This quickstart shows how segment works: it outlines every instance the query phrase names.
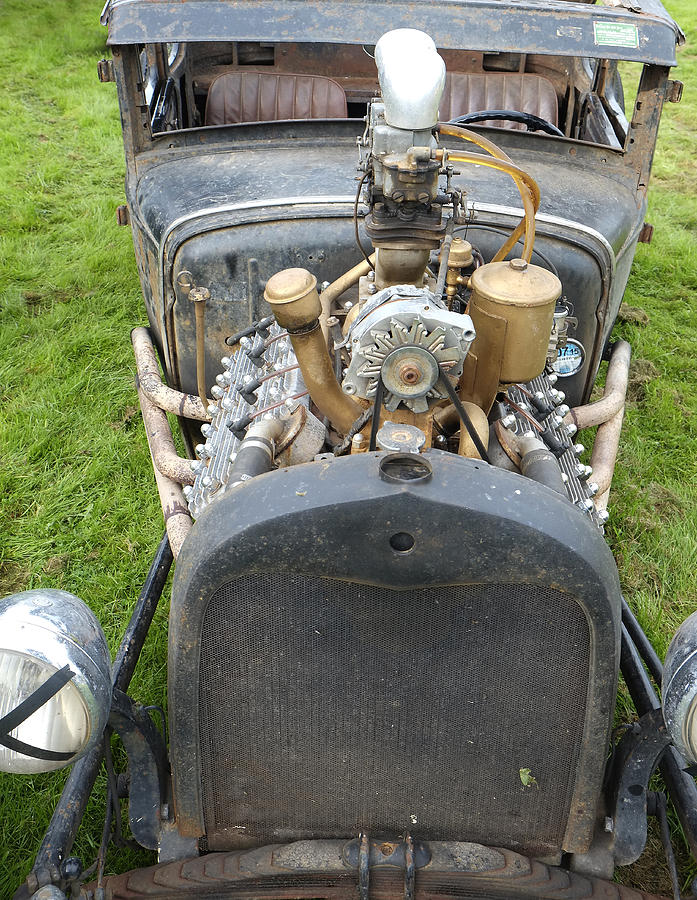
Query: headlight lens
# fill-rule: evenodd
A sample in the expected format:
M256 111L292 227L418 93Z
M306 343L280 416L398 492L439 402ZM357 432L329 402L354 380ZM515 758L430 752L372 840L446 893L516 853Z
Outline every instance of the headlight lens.
M0 719L12 712L60 669L68 666L73 677L39 708L9 732L10 737L40 751L64 755L65 759L40 759L0 744L0 770L16 773L32 773L57 769L70 764L91 749L101 738L109 713L111 692L110 659L104 635L94 615L78 597L63 591L35 590L13 595L0 600Z
M31 746L62 753L67 752L77 757L85 745L90 730L88 710L77 688L70 681L56 694L11 732L11 736ZM19 653L4 650L0 655L0 717L4 716L25 700L46 682L57 670L53 667ZM33 759L0 745L0 770L27 773L59 768L66 762Z
M677 630L666 655L662 685L663 705L663 712L666 725L675 745L688 762L697 763L697 613L693 613Z

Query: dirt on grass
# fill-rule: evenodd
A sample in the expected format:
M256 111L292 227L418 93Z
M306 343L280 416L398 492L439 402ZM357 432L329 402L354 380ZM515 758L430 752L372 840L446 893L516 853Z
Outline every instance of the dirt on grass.
M627 399L631 402L642 403L646 397L646 388L648 384L654 382L659 376L659 372L654 363L647 359L635 359L631 362L627 394Z

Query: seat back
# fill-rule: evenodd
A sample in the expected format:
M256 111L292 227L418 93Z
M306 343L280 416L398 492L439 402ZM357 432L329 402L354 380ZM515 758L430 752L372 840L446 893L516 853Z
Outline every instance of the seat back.
M323 76L252 71L245 70L229 72L219 76L212 82L208 94L205 116L205 125L233 124L243 122L295 119L346 118L347 114L346 96L342 87L336 82Z
M558 108L556 92L551 82L543 76L527 73L449 73L446 78L446 85L440 104L439 118L444 122L466 114L488 110L513 110L534 114L557 126ZM504 127L525 130L525 124L506 122ZM500 127L500 122L481 122Z

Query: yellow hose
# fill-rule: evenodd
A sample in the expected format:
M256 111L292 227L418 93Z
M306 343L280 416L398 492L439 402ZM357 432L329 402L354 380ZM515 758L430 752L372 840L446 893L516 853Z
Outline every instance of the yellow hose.
M540 192L536 181L526 172L515 165L507 154L486 138L457 125L443 123L439 123L438 130L440 134L455 137L473 143L483 149L498 161L498 165L477 155L447 151L447 158L456 161L479 165L484 165L504 172L512 177L519 191L525 212L525 216L493 258L493 262L503 260L525 232L525 238L522 258L530 263L535 235L535 214L539 208Z

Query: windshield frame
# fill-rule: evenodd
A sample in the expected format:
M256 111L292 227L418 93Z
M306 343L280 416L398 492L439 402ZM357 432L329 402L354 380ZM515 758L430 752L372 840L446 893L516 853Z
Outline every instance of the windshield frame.
M658 0L643 0L612 7L558 0L520 0L513 5L494 0L413 0L401 4L390 0L323 0L316 2L298 0L190 0L185 4L171 0L111 0L103 12L102 22L108 25L108 45L141 44L151 42L222 41L245 41L374 44L385 31L397 28L423 28L425 22L436 45L444 49L460 49L465 34L468 49L628 60L669 67L676 65L676 47L683 35Z

